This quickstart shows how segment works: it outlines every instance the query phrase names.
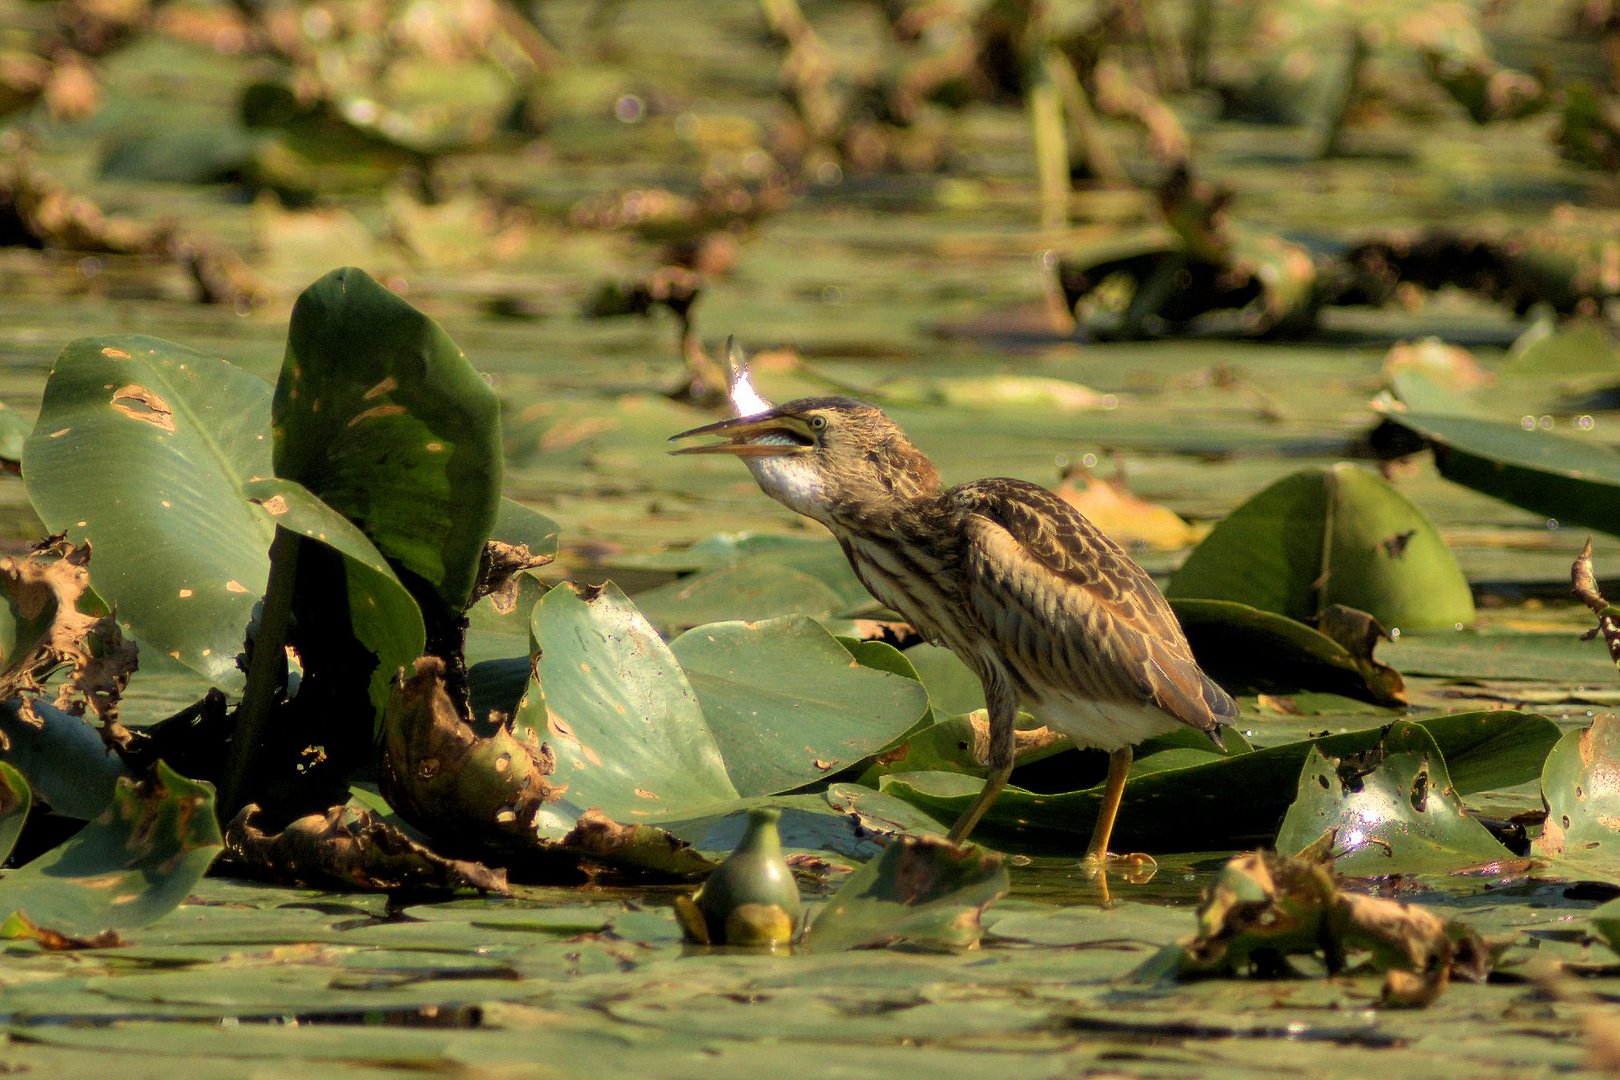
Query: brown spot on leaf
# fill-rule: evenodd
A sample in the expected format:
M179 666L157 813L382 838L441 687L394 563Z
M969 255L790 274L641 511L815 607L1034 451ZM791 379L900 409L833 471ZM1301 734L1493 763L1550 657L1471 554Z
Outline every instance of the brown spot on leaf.
M172 434L176 429L171 408L163 398L151 390L136 384L129 384L114 391L111 400L112 407L130 418L151 424Z
M1385 555L1391 558L1397 558L1404 554L1405 549L1416 532L1414 528L1383 538L1378 545Z
M383 417L403 414L407 411L405 406L396 404L384 404L367 409L352 417L345 426L354 427L365 421Z
M633 790L636 796L645 799L652 800L656 800L660 797L654 792L639 787Z
M363 396L363 400L371 400L391 392L399 387L399 382L392 376L388 376L367 390Z
M247 593L249 590L239 582L232 578L225 583L225 587L228 592L240 594Z
M279 516L285 514L289 508L286 498L278 494L262 501L260 505L269 513L274 516Z
M123 350L111 347L104 347L101 351L101 355L108 358L117 359L129 359L131 354Z

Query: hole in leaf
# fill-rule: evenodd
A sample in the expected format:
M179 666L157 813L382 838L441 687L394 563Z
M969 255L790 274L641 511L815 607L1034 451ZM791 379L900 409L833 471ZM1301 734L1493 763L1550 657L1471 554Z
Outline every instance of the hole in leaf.
M1428 792L1428 774L1426 769L1421 769L1414 779L1410 795L1410 801L1414 810L1421 814L1425 811Z

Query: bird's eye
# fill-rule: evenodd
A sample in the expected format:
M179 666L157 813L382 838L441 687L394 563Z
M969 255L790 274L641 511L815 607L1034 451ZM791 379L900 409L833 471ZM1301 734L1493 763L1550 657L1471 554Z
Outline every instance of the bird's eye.
M813 430L820 431L825 428L827 422L825 417L817 415L810 418L810 426Z

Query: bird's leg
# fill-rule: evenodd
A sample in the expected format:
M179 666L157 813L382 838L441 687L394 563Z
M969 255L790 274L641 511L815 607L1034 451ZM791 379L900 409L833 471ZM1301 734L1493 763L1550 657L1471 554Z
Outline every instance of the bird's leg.
M1089 865L1102 866L1109 857L1108 848L1122 798L1133 755L1130 747L1126 746L1110 753L1109 767L1099 814L1084 861Z
M951 828L947 838L953 843L963 843L1005 786L1013 767L1015 754L1015 726L1019 700L1002 679L992 676L984 679L989 719L989 770L984 787Z

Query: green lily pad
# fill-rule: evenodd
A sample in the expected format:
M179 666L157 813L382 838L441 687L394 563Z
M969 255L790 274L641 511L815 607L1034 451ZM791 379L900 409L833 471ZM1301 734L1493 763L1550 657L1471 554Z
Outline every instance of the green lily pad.
M268 407L272 389L261 379L220 360L153 337L124 336L78 339L64 348L47 384L40 417L23 450L29 497L48 528L95 544L95 587L118 611L120 619L147 648L166 652L227 690L239 689L243 678L235 663L254 607L266 584L271 527L245 497L248 479L271 475Z
M1611 713L1603 713L1586 729L1566 733L1547 757L1542 774L1542 792L1548 811L1543 831L1534 844L1536 853L1570 865L1582 874L1620 882L1620 762L1620 720Z
M1580 525L1620 534L1620 453L1603 444L1566 437L1538 427L1526 428L1520 422L1386 408L1387 417L1429 439L1434 448L1435 461L1442 475L1457 483L1567 525Z
M9 856L21 833L32 803L32 795L28 781L19 771L0 760L0 864Z
M1173 599L1172 607L1186 634L1201 667L1231 693L1286 693L1306 690L1326 692L1380 704L1404 703L1400 676L1360 661L1343 645L1311 627L1286 616L1230 600Z
M755 623L727 622L699 626L676 639L669 646L696 694L707 725L718 744L733 786L743 797L787 791L832 775L893 743L929 711L928 694L918 681L863 666L814 620L803 614Z
M1453 785L1457 790L1477 790L1475 783L1504 785L1525 782L1538 775L1554 725L1543 717L1502 710L1431 718L1417 724L1398 722L1389 731L1376 727L1258 749L1226 757L1204 757L1173 768L1155 768L1144 757L1127 784L1114 836L1122 851L1127 844L1161 852L1257 846L1270 840L1293 798L1304 763L1312 752L1337 758L1366 752L1382 742L1387 752L1455 748L1469 786ZM1093 826L1104 789L1100 782L1091 788L1058 793L1036 792L1009 784L989 810L982 826L986 841L1009 847L1074 851ZM953 820L980 790L983 780L953 771L891 773L880 780L880 791L923 808L942 821Z
M841 598L814 576L781 565L753 559L736 566L703 572L636 594L636 604L655 625L671 630L682 630L702 624L733 620L759 621L798 613L814 618L827 618L844 607Z
M720 747L705 721L699 702L674 655L638 609L612 584L582 595L566 584L552 589L532 612L532 630L540 646L537 686L532 685L515 719L532 730L556 753L556 770L547 780L567 787L560 801L547 804L539 822L544 835L562 836L586 809L595 807L617 822L636 822L698 806L734 802L739 795L728 774Z
M1392 630L1448 629L1473 623L1473 597L1456 561L1428 517L1387 481L1358 466L1343 463L1326 468L1307 468L1283 478L1239 506L1196 547L1165 590L1172 599L1210 599L1234 601L1305 621L1334 603L1364 611Z
M120 779L111 805L69 841L0 878L0 911L21 913L37 926L79 935L147 925L171 911L185 899L223 847L215 813L212 787L183 778L159 762L150 776L138 782Z
M466 607L477 576L483 549L499 510L502 465L497 396L438 325L362 271L347 267L329 273L303 292L293 310L285 359L272 406L276 475L296 480L359 527L392 563L423 581L455 613Z
M891 844L880 857L865 864L845 882L812 921L803 941L805 949L817 952L870 947L902 943L915 948L967 948L976 944L983 932L981 917L985 908L1007 892L1009 883L1004 859L977 846L957 846L935 837L905 837Z
M1289 809L1276 840L1276 851L1286 855L1298 854L1332 831L1336 849L1346 852L1334 858L1337 871L1354 876L1446 872L1515 856L1467 813L1451 783L1440 749L1422 727L1398 722L1389 733L1404 749L1392 750L1388 740L1370 770L1347 759L1329 757L1313 747L1300 774L1296 798Z

